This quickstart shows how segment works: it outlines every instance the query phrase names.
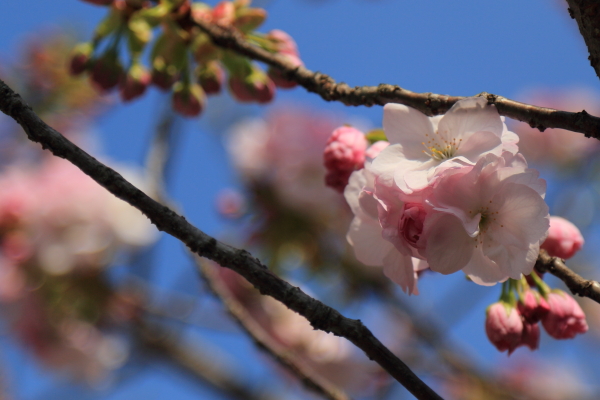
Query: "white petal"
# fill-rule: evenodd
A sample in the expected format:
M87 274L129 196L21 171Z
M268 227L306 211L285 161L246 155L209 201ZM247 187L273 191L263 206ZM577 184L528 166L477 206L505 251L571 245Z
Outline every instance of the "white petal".
M348 242L353 246L356 258L365 265L374 266L382 266L384 257L393 249L396 251L393 245L382 238L381 233L381 228L376 220L364 218L354 217L347 235Z
M387 254L383 261L384 268L383 269L385 275L391 280L400 286L405 293L412 294L416 286L415 272L413 266L412 257L403 255L394 249Z
M473 257L463 270L463 272L469 276L472 281L480 285L489 286L494 285L499 282L504 281L508 278L508 274L502 271L500 267L493 261L484 255L481 246L478 246L473 253Z
M470 261L476 242L465 231L461 221L453 215L438 212L431 215L426 219L423 234L426 238L426 242L425 255L431 270L445 274L451 274L463 268Z
M481 157L489 153L499 156L502 154L502 143L500 138L492 132L487 131L483 131L464 139L455 156L462 156L469 160L473 164L477 162Z
M400 143L404 147L406 156L411 159L420 158L424 149L422 143L428 141L428 138L434 136L434 131L430 119L418 110L399 104L389 103L384 106L383 128L388 139L392 144Z
M487 100L481 97L472 97L457 102L444 116L439 123L438 130L440 136L447 139L463 139L465 142L469 136L476 132L480 132L484 131L491 132L500 138L503 131L503 124L497 111L493 106L487 104Z

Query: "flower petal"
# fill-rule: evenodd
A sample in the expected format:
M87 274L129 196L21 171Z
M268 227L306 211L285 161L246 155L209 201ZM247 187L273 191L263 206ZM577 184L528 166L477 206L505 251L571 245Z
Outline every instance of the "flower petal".
M491 286L499 282L504 281L509 277L496 263L486 256L484 255L482 246L477 246L473 253L473 256L467 265L463 268L463 272L469 276L472 281L480 285Z
M428 117L416 109L399 104L389 103L384 106L383 127L388 140L393 144L400 143L405 149L406 157L410 159L417 159L422 157L424 148L422 143L428 141L428 138L434 135L433 125Z
M500 156L502 153L502 143L500 138L495 133L487 131L481 131L476 134L466 138L461 144L455 156L461 156L467 159L470 163L474 164L483 156L490 153Z
M488 104L486 99L482 97L471 97L457 102L445 115L439 123L438 128L439 135L444 138L449 140L456 139L456 140L463 139L464 143L474 133L483 131L490 132L500 138L503 132L503 124L495 107Z
M387 254L383 261L383 270L385 275L391 280L400 286L405 293L411 294L415 293L416 285L415 273L413 265L412 257L403 255L394 249Z
M392 250L396 251L393 245L381 237L381 228L376 220L371 219L355 217L350 226L347 236L347 240L354 248L356 258L365 265L374 266L379 266L383 265L383 258Z
M463 268L470 261L476 241L467 234L460 220L453 215L437 212L439 213L432 213L426 220L423 235L426 239L425 256L429 264L431 270L445 274L451 274Z

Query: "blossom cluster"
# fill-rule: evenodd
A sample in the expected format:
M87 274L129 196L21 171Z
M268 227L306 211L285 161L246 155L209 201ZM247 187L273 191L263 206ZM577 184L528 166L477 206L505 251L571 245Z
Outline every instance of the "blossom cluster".
M546 237L549 226L548 207L544 200L546 184L518 152L518 137L508 129L496 109L483 98L468 98L458 102L444 115L431 118L412 108L398 104L389 104L384 107L383 127L390 144L374 158L365 160L364 167L352 173L344 194L355 216L347 236L359 261L369 265L382 265L385 274L409 294L417 292L416 280L418 271L425 268L447 275L462 270L473 282L483 285L491 285L532 272L541 245Z
M24 165L7 167L0 176L0 305L18 339L28 347L45 365L68 370L78 377L91 381L102 379L107 372L122 365L127 355L127 346L124 339L99 328L110 323L128 321L133 317L137 308L134 296L119 293L110 287L102 273L122 248L147 245L156 239L156 232L145 216L105 190L83 173L66 161L51 156L39 162L39 166Z
M197 22L208 22L238 33L254 44L279 55L297 66L303 65L295 42L288 34L280 30L273 30L266 34L254 32L266 19L266 11L259 8L250 8L250 0L221 1L213 7L203 3L186 0L164 0L153 2L142 0L83 0L89 3L108 6L110 10L107 17L97 26L92 42L78 44L74 49L70 64L71 74L78 75L88 71L93 86L103 93L118 87L123 101L130 101L143 95L151 83L163 90L172 90L172 103L174 110L185 116L197 116L203 111L206 95L220 93L225 81L225 71L228 72L228 88L235 99L241 102L269 103L274 97L276 87L291 88L297 85L272 68L266 73L255 64L233 52L218 48L204 32L197 26ZM154 42L150 57L151 69L146 68L141 60L145 48L152 41L154 29L160 26L162 33ZM130 59L126 71L121 60L121 47L125 47Z

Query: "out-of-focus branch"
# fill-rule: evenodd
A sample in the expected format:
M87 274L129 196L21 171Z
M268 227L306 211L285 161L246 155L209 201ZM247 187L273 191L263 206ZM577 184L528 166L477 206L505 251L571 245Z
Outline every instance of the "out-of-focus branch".
M383 105L389 103L401 103L419 110L427 115L436 115L445 113L458 101L465 97L451 96L429 93L415 93L395 85L383 84L376 86L351 87L344 83L338 83L330 76L309 70L302 66L295 66L283 57L248 43L237 31L201 20L195 22L198 27L208 34L216 45L230 49L240 54L265 63L281 71L285 78L295 81L309 91L316 93L328 101L340 101L346 105L359 106ZM590 115L584 110L575 113L534 106L508 99L504 97L484 92L478 95L486 98L489 104L494 104L500 114L527 123L543 132L546 128L559 128L582 133L587 137L600 138L600 118Z
M548 272L562 280L573 294L583 297L587 297L599 303L600 303L600 286L599 282L585 279L567 267L562 259L550 256L545 250L541 250L535 265L536 270L540 272Z
M170 159L171 151L171 142L176 132L176 118L174 113L170 107L166 107L157 125L147 156L146 163L149 185L148 194L161 203L166 204L165 189L165 177L166 169Z
M571 17L576 20L581 34L588 48L590 64L594 69L600 79L600 0L567 0L569 7L568 11Z
M310 367L303 362L291 351L285 348L273 340L267 332L249 315L244 306L233 297L219 280L215 270L206 262L202 262L202 260L195 256L195 263L211 290L221 301L225 306L230 315L234 318L239 325L261 349L263 349L282 365L298 378L306 387L324 397L331 400L348 400L348 396L340 389L331 383L317 375Z
M241 275L258 289L261 293L272 297L306 318L314 328L345 337L365 352L368 357L380 365L418 399L437 399L441 398L404 363L377 339L361 321L347 318L336 310L305 294L300 288L294 287L271 272L267 267L245 250L234 248L218 241L192 225L183 217L152 199L130 183L115 171L98 161L41 120L25 102L0 79L0 110L14 119L22 126L29 139L40 144L57 156L68 160L113 194L143 212L158 229L168 233L183 242L192 252L212 260L224 267L230 268Z
M140 323L136 324L135 329L136 339L147 349L154 353L174 362L178 366L183 368L189 373L223 392L232 398L243 400L274 400L279 398L271 394L259 394L248 388L228 372L228 368L222 368L220 364L196 347L183 346L179 340L166 330Z

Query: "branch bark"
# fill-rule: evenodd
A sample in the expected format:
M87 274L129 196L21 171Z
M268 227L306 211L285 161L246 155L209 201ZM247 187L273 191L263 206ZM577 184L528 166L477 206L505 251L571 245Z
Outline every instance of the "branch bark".
M383 84L376 86L351 87L345 83L337 83L332 77L318 72L314 72L302 66L295 66L279 55L250 44L237 31L201 20L195 22L197 26L209 36L216 45L264 63L281 71L284 77L294 81L309 91L316 93L327 101L339 101L347 105L356 106L362 105L366 106L381 105L389 103L400 103L417 109L427 115L431 116L445 113L458 101L465 97L429 93L416 93L395 85ZM543 131L547 128L558 128L582 133L587 137L600 138L600 118L590 115L584 110L574 113L525 104L496 95L484 92L477 95L487 98L489 104L494 104L500 115L528 123L532 127Z
M366 353L369 358L380 365L418 399L442 399L403 362L380 342L361 321L347 318L334 309L307 295L299 287L294 287L271 272L267 267L245 250L234 248L218 241L192 225L183 217L152 199L123 178L120 174L95 159L42 121L24 101L0 79L0 111L11 117L21 125L30 140L41 144L42 148L51 151L54 155L68 160L114 195L143 212L158 229L167 233L180 240L194 253L212 260L240 274L257 288L261 293L272 297L306 318L314 328L346 338Z
M580 32L583 37L588 49L590 64L594 69L600 79L600 0L567 0L569 7L568 11L570 16L577 21Z
M538 272L548 272L562 280L573 294L589 298L600 304L600 286L599 282L585 279L567 267L562 259L550 256L546 251L541 249L535 267Z

